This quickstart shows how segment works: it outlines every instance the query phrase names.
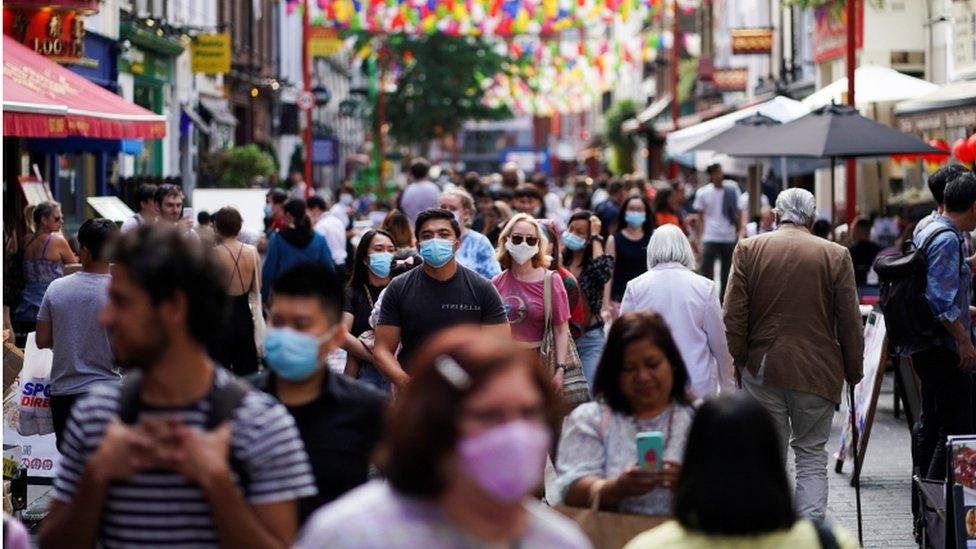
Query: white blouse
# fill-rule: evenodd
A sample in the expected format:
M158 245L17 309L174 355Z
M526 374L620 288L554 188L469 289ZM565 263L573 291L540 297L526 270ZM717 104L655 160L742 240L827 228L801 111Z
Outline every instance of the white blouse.
M732 359L728 349L722 310L715 283L677 263L666 263L657 265L628 283L620 308L620 314L632 311L652 311L661 315L667 323L689 374L689 389L697 398L704 398L735 390Z

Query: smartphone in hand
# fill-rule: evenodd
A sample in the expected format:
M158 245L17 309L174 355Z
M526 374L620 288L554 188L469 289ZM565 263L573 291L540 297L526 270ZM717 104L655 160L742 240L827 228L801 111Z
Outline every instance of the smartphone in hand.
M187 219L192 219L193 217L193 208L191 207L184 207L182 211L182 218Z
M663 468L664 456L664 438L662 433L658 431L642 432L636 435L637 462L640 469L652 471L659 471Z

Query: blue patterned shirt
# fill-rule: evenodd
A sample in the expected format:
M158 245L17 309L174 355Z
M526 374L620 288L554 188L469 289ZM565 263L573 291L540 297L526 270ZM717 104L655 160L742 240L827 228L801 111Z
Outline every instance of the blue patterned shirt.
M470 230L461 239L461 244L456 256L457 262L490 280L501 272L501 268L495 256L495 251L487 237L476 231Z
M926 256L928 267L925 296L937 320L951 323L959 320L968 332L972 334L971 320L969 310L972 274L969 264L965 259L965 243L968 236L958 231L947 216L937 215L913 237L915 245L920 247L929 236L945 227L950 227L951 231L941 233L934 238L926 250ZM957 352L956 340L948 333L942 333L929 345L922 348L912 348L909 352L917 352L936 344Z

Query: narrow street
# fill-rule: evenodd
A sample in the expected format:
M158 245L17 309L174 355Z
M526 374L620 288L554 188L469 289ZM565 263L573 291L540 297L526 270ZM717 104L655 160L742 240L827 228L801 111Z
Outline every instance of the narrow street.
M904 415L895 418L893 411L893 376L890 372L885 379L867 448L861 478L861 489L864 547L916 547L912 535L912 523L910 481L911 473L910 434ZM841 430L846 419L846 406L842 406L841 411L835 414L831 435L827 448L831 455L829 463L829 487L828 518L841 523L855 536L857 531L855 491L850 484L852 465L846 462L843 474L834 473L834 458Z

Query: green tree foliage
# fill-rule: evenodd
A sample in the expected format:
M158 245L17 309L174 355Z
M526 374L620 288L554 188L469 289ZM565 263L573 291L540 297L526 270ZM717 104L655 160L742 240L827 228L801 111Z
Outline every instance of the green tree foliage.
M457 133L465 122L471 120L499 120L509 118L513 115L507 107L492 108L484 104L483 82L504 70L510 59L497 53L484 41L469 37L455 37L439 34L421 36L392 36L387 39L386 50L389 58L381 61L400 68L395 91L387 94L386 120L390 125L390 136L404 144L425 143L435 138Z
M249 187L254 183L270 176L275 172L274 161L271 156L253 143L239 147L235 147L227 151L220 151L224 154L217 161L217 169L221 187Z
M609 164L611 171L618 176L634 172L633 156L636 150L636 142L633 136L623 132L622 125L626 120L636 117L638 113L636 104L630 100L623 100L613 105L606 113L604 137L611 147L612 153Z

